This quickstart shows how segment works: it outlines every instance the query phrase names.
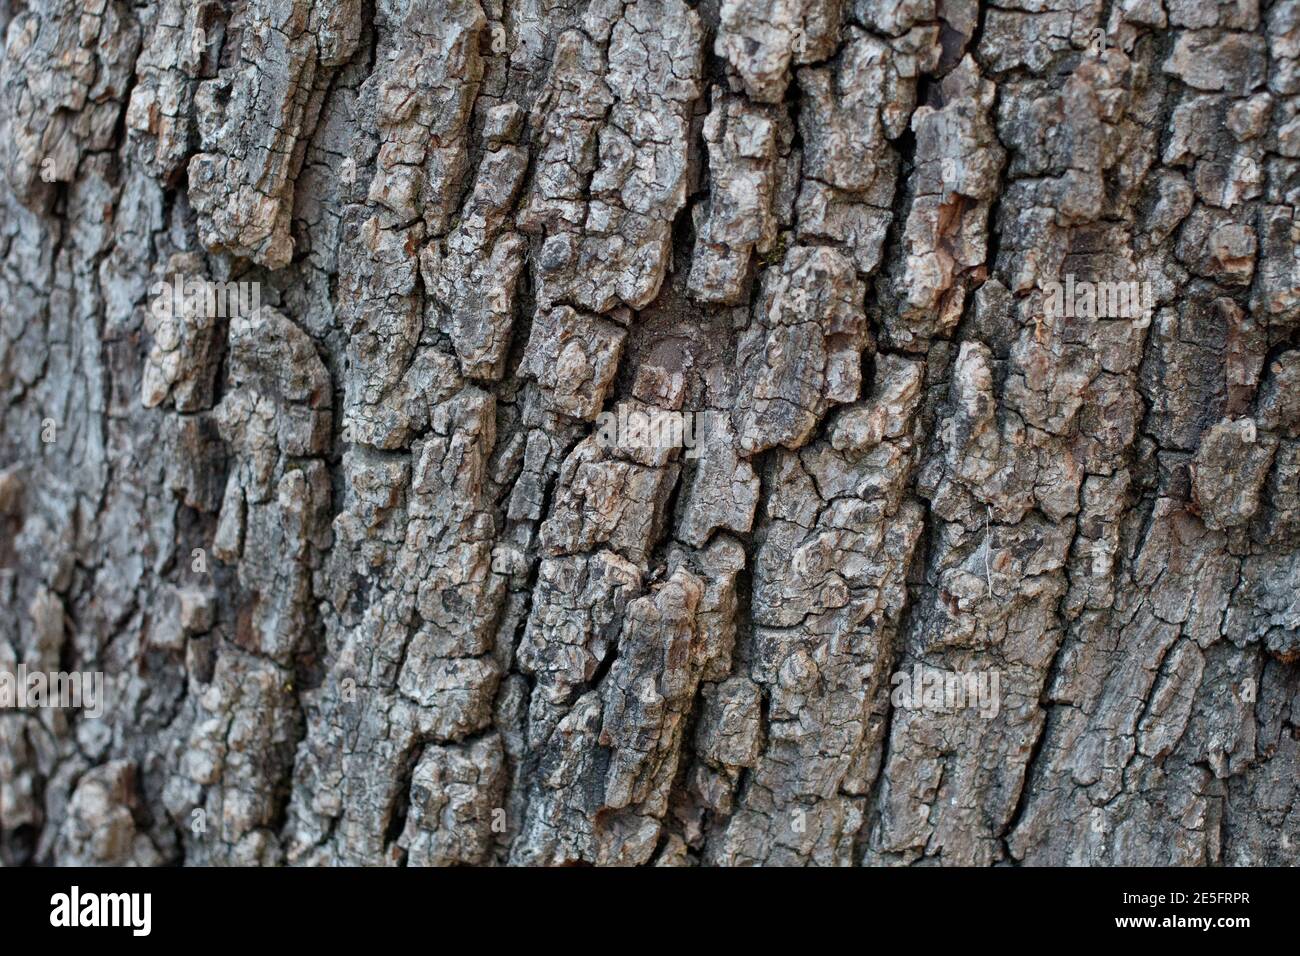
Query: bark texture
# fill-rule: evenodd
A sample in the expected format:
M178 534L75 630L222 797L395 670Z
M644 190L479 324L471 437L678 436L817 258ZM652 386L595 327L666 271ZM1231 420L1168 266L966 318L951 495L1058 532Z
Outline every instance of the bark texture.
M0 0L0 669L105 672L106 711L0 710L0 861L71 864L1297 864L1300 837L1300 0L572 0ZM895 676L931 671L1000 675L998 712L897 701ZM702 440L693 451L602 439L601 414L656 409L694 414ZM1065 281L1149 283L1150 322L1052 306L1050 288ZM158 310L161 283L177 278L257 285L258 308Z

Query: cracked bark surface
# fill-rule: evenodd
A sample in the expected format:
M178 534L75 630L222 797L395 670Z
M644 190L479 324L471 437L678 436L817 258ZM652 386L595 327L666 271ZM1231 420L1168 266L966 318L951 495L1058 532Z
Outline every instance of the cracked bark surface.
M106 712L0 709L0 864L695 865L1300 864L1300 0L1010 0L589 0L561 5L523 0L0 0L0 252L0 669L103 671ZM899 702L895 677L925 670L999 675L996 711ZM695 415L698 449L604 441L602 412ZM174 280L257 286L257 305L234 313L156 308ZM1149 283L1149 317L1060 304L1058 284Z

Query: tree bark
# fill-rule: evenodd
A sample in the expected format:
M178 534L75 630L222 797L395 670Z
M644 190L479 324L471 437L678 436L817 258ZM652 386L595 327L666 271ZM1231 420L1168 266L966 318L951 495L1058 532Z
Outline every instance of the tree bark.
M850 0L366 0L0 0L5 49L0 74L0 671L103 673L103 707L0 709L0 861L7 864L498 865L1297 864L1300 848L1300 2Z

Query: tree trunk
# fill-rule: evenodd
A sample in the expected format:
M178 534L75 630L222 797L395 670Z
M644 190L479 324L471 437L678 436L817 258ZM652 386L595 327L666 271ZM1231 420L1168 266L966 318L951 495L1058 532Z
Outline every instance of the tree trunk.
M569 6L526 0L0 0L5 36L0 85L0 672L85 677L80 707L12 695L0 717L0 861L71 864L1296 864L1300 841L1300 2L864 0L594 0Z

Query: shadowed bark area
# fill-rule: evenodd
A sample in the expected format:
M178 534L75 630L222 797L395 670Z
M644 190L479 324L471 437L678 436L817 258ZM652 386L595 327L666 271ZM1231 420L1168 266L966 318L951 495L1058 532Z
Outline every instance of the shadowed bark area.
M0 709L0 864L693 865L1298 864L1300 848L1300 0L644 0L0 0L0 673L103 673L102 716L73 706Z

